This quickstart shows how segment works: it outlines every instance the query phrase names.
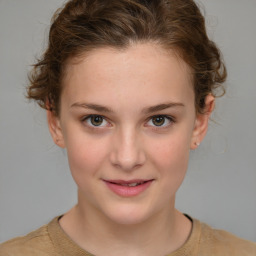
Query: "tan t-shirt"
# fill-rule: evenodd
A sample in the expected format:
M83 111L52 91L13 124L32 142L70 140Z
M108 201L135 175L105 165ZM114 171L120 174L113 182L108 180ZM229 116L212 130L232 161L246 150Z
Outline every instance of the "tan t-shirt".
M58 220L61 217L56 217L47 225L43 226L37 230L32 232L25 236L12 239L0 245L0 256L94 256L81 248L69 238L60 226ZM225 231L213 229L207 225L195 219L192 219L193 225L191 233L187 241L182 247L166 256L256 256L256 243L255 243L241 239Z

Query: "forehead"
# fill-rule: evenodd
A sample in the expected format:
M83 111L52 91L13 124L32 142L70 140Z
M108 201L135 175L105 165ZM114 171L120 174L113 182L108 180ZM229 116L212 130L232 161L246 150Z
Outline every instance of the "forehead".
M124 65L131 63L132 65L137 64L143 64L143 68L148 67L154 68L158 67L158 71L161 68L165 69L169 67L171 62L176 62L183 71L187 78L193 80L192 70L182 59L179 54L179 52L173 49L165 49L160 45L156 43L150 42L145 43L134 43L125 48L105 47L101 47L90 50L80 54L78 56L68 59L65 70L65 78L70 78L74 71L80 67L85 66L87 62L88 66L87 69L91 67L94 71L96 67L102 68L104 64L114 64L117 60L118 64ZM111 67L109 66L105 66L106 69ZM161 65L159 66L160 61Z
M150 43L132 45L124 49L115 49L108 47L92 50L77 58L70 60L65 71L66 74L63 80L64 94L77 100L84 100L84 98L92 97L101 98L107 100L107 98L114 100L113 95L132 99L133 98L141 99L139 96L143 98L165 98L170 101L172 97L178 97L181 101L185 97L194 97L191 71L189 67L173 50L167 51L158 45Z

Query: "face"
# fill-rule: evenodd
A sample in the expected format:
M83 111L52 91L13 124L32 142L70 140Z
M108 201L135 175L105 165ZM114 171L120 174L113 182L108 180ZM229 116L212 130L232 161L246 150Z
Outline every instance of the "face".
M48 112L49 127L54 139L59 146L66 148L72 175L78 187L79 195L78 206L89 212L101 215L117 223L126 224L133 224L142 222L158 214L170 212L174 207L175 194L181 184L186 172L189 156L189 152L202 138L208 118L197 116L195 112L193 88L189 69L184 62L174 54L152 44L136 44L124 50L118 50L107 48L98 49L89 53L77 62L71 63L67 68L67 74L64 80L59 118Z

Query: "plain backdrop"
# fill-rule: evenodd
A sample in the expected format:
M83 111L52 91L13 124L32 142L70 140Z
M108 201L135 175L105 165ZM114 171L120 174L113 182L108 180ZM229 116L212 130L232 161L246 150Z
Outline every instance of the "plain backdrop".
M52 218L65 212L76 203L76 187L70 175L65 151L56 147L50 138L46 122L45 112L33 103L28 103L24 96L27 83L27 73L31 66L40 55L46 45L46 40L51 17L55 10L63 4L63 0L0 0L0 243L15 236L23 235L40 226L49 222ZM246 239L256 241L256 56L256 35L255 31L256 23L256 0L200 0L205 7L206 22L209 35L219 46L223 53L228 70L227 93L224 97L217 99L215 112L212 119L207 137L197 150L193 151L191 155L190 165L186 179L177 194L177 208L182 211L211 225L216 228L224 229Z

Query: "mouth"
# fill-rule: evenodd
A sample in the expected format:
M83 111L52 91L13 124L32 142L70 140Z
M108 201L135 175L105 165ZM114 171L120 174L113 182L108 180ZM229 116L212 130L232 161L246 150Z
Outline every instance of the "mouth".
M131 180L127 181L123 180L103 180L109 189L116 194L120 196L126 197L135 196L140 194L150 187L150 186L154 180L153 179L145 180L140 179L138 180Z
M105 180L103 181L108 182L110 183L122 186L126 186L133 187L141 185L151 181L153 181L153 179L148 180L144 180L138 179L136 180L132 180L128 181L122 180Z

